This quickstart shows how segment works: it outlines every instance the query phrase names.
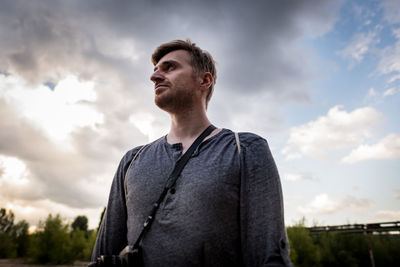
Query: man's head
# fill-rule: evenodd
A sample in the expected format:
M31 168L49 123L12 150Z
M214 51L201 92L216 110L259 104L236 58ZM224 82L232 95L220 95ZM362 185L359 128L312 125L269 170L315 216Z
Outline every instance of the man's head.
M206 97L206 107L211 98L214 88L216 82L217 74L214 60L208 52L201 49L193 43L188 39L186 41L180 40L176 40L166 43L162 44L158 47L156 49L152 55L152 62L154 66L167 54L177 50L184 50L188 52L191 58L191 64L193 69L194 75L198 76L208 72L212 75L213 81L210 86L208 93Z

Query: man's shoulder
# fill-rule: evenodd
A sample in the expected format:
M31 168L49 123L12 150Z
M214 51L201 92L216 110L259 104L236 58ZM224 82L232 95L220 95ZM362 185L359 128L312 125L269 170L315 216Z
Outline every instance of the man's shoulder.
M241 146L246 147L247 147L258 144L267 143L266 139L263 137L257 134L250 132L238 132L238 135Z
M250 132L237 132L224 128L223 131L221 138L224 138L225 140L229 140L229 142L239 142L241 149L243 149L247 151L269 150L268 144L267 140L263 137L257 134ZM236 132L238 138L237 140L235 136Z

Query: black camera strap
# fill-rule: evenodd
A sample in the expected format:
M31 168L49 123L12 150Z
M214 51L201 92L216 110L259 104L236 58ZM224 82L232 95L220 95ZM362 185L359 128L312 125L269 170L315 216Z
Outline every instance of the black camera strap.
M154 218L159 207L170 189L173 188L179 176L186 164L189 160L193 153L196 149L208 135L210 135L212 131L217 128L211 124L207 129L205 129L189 148L178 160L175 164L174 168L167 180L164 188L160 196L157 201L153 205L153 207L151 212L144 223L143 228L134 245L132 249L134 250L139 248L140 243L144 236L145 232L149 231L151 225L154 220Z

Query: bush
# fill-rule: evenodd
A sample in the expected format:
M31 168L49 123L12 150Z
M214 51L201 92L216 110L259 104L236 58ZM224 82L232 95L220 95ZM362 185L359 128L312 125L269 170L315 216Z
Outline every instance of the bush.
M43 264L47 263L60 264L72 263L76 258L72 252L71 247L71 240L69 236L68 229L68 225L64 225L59 215L57 215L54 217L50 214L47 218L45 222L39 224L41 229L33 235L31 250L31 255L34 262Z
M17 246L14 241L14 237L12 234L13 227L14 225L14 215L12 211L11 210L7 212L7 210L1 207L0 212L0 258L12 258L16 256L16 252Z
M28 250L30 246L30 237L28 232L29 226L29 224L24 220L23 220L19 222L13 227L12 234L13 238L16 245L16 256L19 257L26 257L28 254Z
M291 259L295 266L318 266L320 258L320 252L318 248L314 243L307 229L304 225L305 223L304 217L301 221L294 226L287 228L288 237L290 245L291 253Z
M305 220L303 219L294 226L287 228L288 237L291 248L291 260L295 266L322 266L326 267L335 266L371 266L370 249L372 249L375 266L400 266L400 235L380 234L381 235L373 234L325 232L310 235L305 225Z

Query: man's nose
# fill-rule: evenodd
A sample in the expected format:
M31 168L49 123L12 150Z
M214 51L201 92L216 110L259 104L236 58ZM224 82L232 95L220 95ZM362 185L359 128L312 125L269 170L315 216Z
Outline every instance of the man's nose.
M164 80L164 76L161 74L159 70L155 70L157 71L154 71L150 78L150 80L154 82L155 83L159 82L163 80Z

